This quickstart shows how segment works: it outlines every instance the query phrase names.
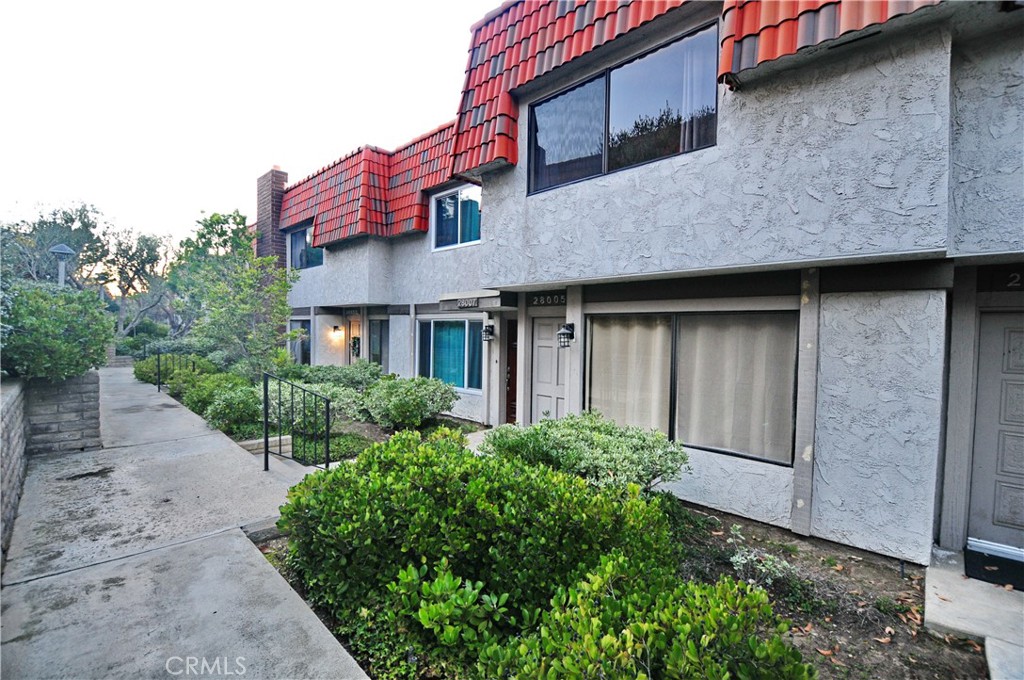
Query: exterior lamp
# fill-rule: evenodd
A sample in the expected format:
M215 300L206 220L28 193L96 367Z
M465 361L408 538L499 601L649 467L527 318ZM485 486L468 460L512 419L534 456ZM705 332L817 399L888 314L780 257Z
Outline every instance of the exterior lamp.
M574 323L567 323L562 325L561 329L556 334L559 348L568 348L575 337L574 328Z
M60 243L50 248L48 252L54 255L58 261L58 284L61 288L65 285L66 271L66 264L68 260L76 254L73 250L64 243Z
M494 332L495 328L493 324L488 324L483 326L481 336L482 342L491 342L494 338Z

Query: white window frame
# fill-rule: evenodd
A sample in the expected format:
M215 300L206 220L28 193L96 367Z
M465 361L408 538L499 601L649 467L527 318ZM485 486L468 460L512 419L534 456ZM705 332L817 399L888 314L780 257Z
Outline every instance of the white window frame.
M486 326L487 322L486 317L461 317L453 318L441 316L417 316L416 320L415 335L416 342L414 359L413 374L418 377L428 377L433 378L433 361L430 360L431 376L420 376L421 342L421 323L430 323L431 345L431 353L433 348L434 322L441 321L464 322L464 378L468 377L469 345L469 339L468 324L472 322L479 322ZM481 388L460 387L452 385L456 392L474 395L482 395L487 378L486 374L487 362L484 352L485 348L481 347Z
M463 184L452 189L430 195L429 214L429 232L431 236L431 248L433 252L452 250L469 246L478 245L482 240L482 214L483 210L482 199L482 190L480 202L481 210L481 232L480 237L472 241L462 242L461 210L456 211L459 222L458 228L459 232L459 242L449 245L437 246L437 229L436 204L439 199L452 195L457 195L468 189L482 189L478 185L470 184Z

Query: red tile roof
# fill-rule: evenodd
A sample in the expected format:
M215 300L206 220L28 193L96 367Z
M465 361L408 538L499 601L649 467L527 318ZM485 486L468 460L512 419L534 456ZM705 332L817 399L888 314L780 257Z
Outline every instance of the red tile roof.
M682 5L687 0L516 0L503 4L474 25L464 87L456 122L452 172L455 176L479 170L490 164L517 163L517 106L510 91ZM799 49L941 1L937 0L726 0L723 11L723 31L719 75L724 81L739 71L795 52Z
M795 52L802 48L815 45L874 24L883 23L898 15L912 12L923 7L938 4L938 0L726 0L723 12L722 46L719 63L719 81L729 82L741 71Z
M444 125L391 152L372 146L364 146L308 177L286 188L281 211L281 228L288 228L312 219L314 228L313 245L319 247L361 235L388 237L419 231L427 232L429 223L429 205L425 191L445 183L452 178L449 173L453 122Z

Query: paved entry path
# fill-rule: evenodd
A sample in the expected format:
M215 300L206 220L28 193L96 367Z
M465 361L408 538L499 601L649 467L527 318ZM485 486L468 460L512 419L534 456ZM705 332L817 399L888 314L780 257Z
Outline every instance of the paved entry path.
M131 368L101 368L101 451L31 456L0 590L0 672L3 678L170 678L202 675L247 678L366 678L365 674L240 529L244 526L265 523L277 515L288 488L310 471L294 462L272 459L270 472L262 472L262 458L248 453L165 394L134 380Z

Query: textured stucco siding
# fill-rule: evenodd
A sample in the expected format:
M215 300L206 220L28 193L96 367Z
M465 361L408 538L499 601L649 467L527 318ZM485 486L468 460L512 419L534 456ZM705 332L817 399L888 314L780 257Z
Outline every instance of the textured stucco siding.
M368 238L325 249L323 265L300 270L298 280L293 286L288 297L291 307L389 304L391 300L391 283L390 244L382 239Z
M391 315L389 322L389 348L388 371L403 377L410 377L414 376L413 361L413 329L411 318L407 315Z
M932 542L941 441L946 320L946 293L942 291L822 294L821 302L812 513L812 535L922 564L928 564Z
M483 196L487 226L481 274L486 287L507 286L797 262L808 263L835 258L874 258L946 248L948 206L950 37L946 30L931 27L908 38L879 38L822 55L814 67L782 72L778 76L732 93L720 86L717 146L527 196L528 150L527 99L520 101L521 130L518 166L485 175Z
M665 489L688 501L789 529L793 483L793 469L700 450L687 449L690 460L691 473L683 475L681 480L664 485Z
M433 233L423 235L415 235L396 240L392 244L394 272L393 292L397 303L437 303L442 294L476 290L480 289L480 244L440 250L432 250ZM488 215L485 208L480 230L486 234L489 230L486 220Z
M1024 30L1017 29L982 40L954 46L952 65L952 95L953 99L950 249L952 255L966 255L992 252L1024 251L1024 49Z

